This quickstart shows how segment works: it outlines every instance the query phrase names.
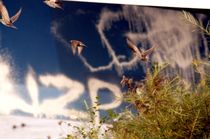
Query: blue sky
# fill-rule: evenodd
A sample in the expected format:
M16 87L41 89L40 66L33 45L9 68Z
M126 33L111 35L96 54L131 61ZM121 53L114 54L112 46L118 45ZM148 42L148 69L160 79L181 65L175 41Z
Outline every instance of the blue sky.
M62 31L65 40L75 39L82 40L88 47L88 49L83 51L84 56L88 59L93 66L102 65L108 63L110 59L107 53L103 48L100 38L95 26L99 19L99 14L104 8L111 9L113 12L121 9L121 5L98 4L92 3L70 2L64 2L64 10L54 9L50 8L44 4L42 0L36 1L20 0L8 0L4 2L11 16L14 15L22 6L22 13L19 19L15 24L18 30L14 30L1 25L0 25L2 36L2 49L6 49L10 54L16 66L18 74L19 74L21 78L26 71L29 64L32 66L37 73L43 73L48 72L52 73L63 72L68 75L72 75L76 79L82 72L83 77L89 75L90 73L82 64L78 57L72 55L71 50L67 53L65 48L53 36L50 29L53 21L58 21L62 19L65 19L63 24ZM121 53L130 56L131 54L127 48L123 36L117 35L125 33L128 29L128 23L121 21L115 25L111 31L107 31L108 37L112 41L113 46L117 46L120 42L124 47L114 47L116 53ZM107 74L116 74L113 68L113 72L107 71ZM135 74L135 72L128 72L128 74Z
M24 0L20 1L8 0L4 2L9 12L10 16L14 15L18 11L21 6L22 8L22 13L19 19L15 24L18 30L14 30L1 25L2 39L2 49L7 49L11 56L16 67L19 77L23 77L23 76L28 69L28 65L32 66L38 74L47 72L52 73L63 72L66 74L75 78L78 78L79 75L83 74L83 77L88 76L88 70L83 67L81 61L75 56L73 57L71 50L67 53L66 49L60 43L56 41L52 34L50 30L52 21L55 21L69 16L70 18L65 21L65 27L62 32L64 35L66 40L75 39L81 40L88 46L88 50L83 51L84 55L90 60L93 65L98 65L108 63L109 59L107 53L103 48L98 34L95 28L98 18L98 14L102 9L104 7L108 7L114 10L116 9L120 9L120 5L103 5L82 3L78 3L64 2L64 11L57 9L53 9L48 7L41 1L30 1ZM92 50L95 54L90 54ZM86 11L86 14L81 13ZM108 74L112 74L109 71Z
M64 10L57 9L53 9L44 4L42 0L5 0L4 2L9 12L10 16L14 15L22 6L22 13L19 19L14 25L19 29L16 30L0 25L1 33L1 43L0 52L4 54L5 50L11 57L19 83L24 87L25 77L31 65L37 75L51 74L55 75L59 73L63 74L72 79L80 82L85 85L85 92L79 100L70 106L75 107L83 107L79 104L85 99L90 100L87 85L88 78L93 77L108 82L113 83L119 86L119 84L121 77L116 70L116 66L114 66L109 70L95 72L91 72L77 55L73 57L71 49L67 50L63 43L56 38L56 35L62 35L62 40L68 43L72 39L76 39L80 40L87 45L82 54L88 62L91 65L95 67L108 64L112 60L110 55L102 42L98 31L95 25L99 23L100 15L105 8L115 12L122 10L121 5L99 4L91 3L69 2L63 2L64 6ZM124 34L130 31L129 24L123 17L120 21L117 21L112 25L112 29L105 30L104 33L111 44L112 48L116 55L124 55L126 56L124 60L128 60L132 55L131 51L127 48ZM126 70L123 74L139 79L144 77L144 73L140 64L137 64L137 67L131 70ZM48 97L58 97L58 90L54 88L42 88L41 91L46 93L40 95L42 100ZM101 89L100 92L108 92L107 96L102 93L102 97L104 98L103 103L110 102L110 96L108 89ZM59 24L58 34L54 34L52 32L53 23ZM143 28L142 33L147 32ZM134 33L139 31L132 30ZM28 99L26 95L24 99ZM140 26L138 23L136 26ZM23 87L22 90L24 92Z
M119 77L114 69L102 72L92 73L88 70L77 56L73 56L71 49L67 50L58 40L56 40L51 31L52 22L58 22L63 19L63 25L60 31L62 35L67 42L74 38L82 41L89 47L83 51L84 55L92 65L96 66L100 65L107 64L110 60L106 50L103 46L100 39L95 25L98 21L100 11L105 7L109 7L113 10L121 9L119 5L105 5L78 3L64 2L64 11L59 9L53 9L44 4L42 1L32 1L24 0L20 1L8 0L4 2L11 17L13 15L22 7L22 14L18 20L14 25L19 29L16 30L0 25L1 31L2 44L0 48L1 53L7 53L12 58L13 68L15 69L15 73L19 86L20 95L24 98L26 102L31 103L30 98L25 87L25 78L30 66L35 72L37 76L46 74L50 74L54 75L59 74L63 74L84 84L86 88L84 94L81 96L80 101L73 103L70 107L82 108L81 104L84 99L90 100L87 88L86 86L88 78L93 77L106 81L118 84L121 78ZM42 101L46 98L54 98L59 96L58 92L61 92L54 88L39 87L40 95L40 101ZM102 102L110 102L110 93L108 96L102 95L107 101ZM109 92L107 89L99 91L102 92Z
M18 11L21 6L22 8L22 13L19 19L15 24L18 30L14 30L1 25L2 35L2 45L4 49L8 49L9 52L14 61L14 63L17 67L17 71L20 75L21 78L26 71L29 64L34 68L36 72L41 73L47 70L47 71L51 72L55 72L59 71L59 68L56 49L53 37L50 33L50 25L52 18L52 12L50 8L49 8L40 1L30 1L24 0L20 1L16 0L8 0L4 2L8 9L10 16L14 15Z

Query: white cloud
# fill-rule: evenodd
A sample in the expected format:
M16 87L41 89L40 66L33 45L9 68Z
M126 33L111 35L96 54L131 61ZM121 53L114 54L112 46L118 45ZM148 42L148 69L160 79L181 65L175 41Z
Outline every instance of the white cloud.
M88 82L89 91L92 103L92 106L99 110L107 110L119 107L122 102L122 93L118 86L111 83L104 82L104 81L93 78L90 78ZM101 89L106 89L110 90L113 94L114 97L113 98L112 102L107 104L102 104L98 106L97 104L99 100L99 104L101 99L97 100L97 96L101 96L98 93L98 91ZM99 111L96 111L95 114L95 123L98 124L99 124L100 116Z
M29 70L26 77L26 86L29 94L32 101L32 106L34 111L33 112L34 116L37 117L40 112L39 111L39 95L38 84L35 77L36 77L36 75L33 69L31 68L33 67L29 67Z
M143 49L148 49L148 44L153 45L157 44L159 46L156 50L151 56L151 62L157 62L161 63L166 62L170 63L172 67L167 71L167 75L177 73L187 80L194 80L194 72L191 66L192 59L195 57L199 59L200 58L199 51L196 47L198 47L198 37L196 33L192 33L191 25L185 23L181 15L181 12L177 11L163 9L142 7L138 6L123 6L121 11L111 11L107 9L102 10L101 14L100 14L98 23L96 26L103 45L106 49L109 55L111 60L108 64L99 66L92 66L88 61L83 55L79 56L84 65L92 72L97 72L111 69L114 67L119 75L123 74L125 70L131 70L137 67L139 62L140 62L137 57L131 57L128 61L120 60L121 56L116 54L110 41L105 34L106 31L111 29L115 22L122 20L122 19L127 21L129 25L129 31L123 35L129 36L129 37L137 43L141 43ZM69 45L62 35L58 28L62 27L60 20L52 23L52 31L54 35L64 46L69 47ZM142 64L145 70L151 63ZM116 47L122 47L121 45ZM119 34L119 36L123 34Z
M147 8L135 6L131 7L132 6L124 6L123 8L124 16L129 22L132 27L139 23L139 27L134 28L140 33L134 33L130 32L126 34L138 43L141 43L146 50L147 48L147 43L154 45L158 44L158 47L152 56L152 62L157 62L162 63L166 62L173 66L166 71L168 75L178 74L182 77L188 80L192 81L194 78L194 73L191 64L194 57L199 59L201 55L196 55L195 52L200 53L197 47L199 46L198 41L198 35L196 32L192 33L192 26L186 23L180 11L176 11L163 9L153 8ZM144 26L147 31L145 33L141 33L141 25Z
M121 12L114 13L106 9L101 13L101 15L98 25L97 23L97 28L100 36L101 38L102 43L106 49L112 60L106 65L104 65L96 67L92 66L83 55L80 55L79 57L85 66L92 72L97 72L106 70L110 70L114 67L119 75L123 74L124 70L129 70L135 67L136 67L139 62L139 61L136 56L132 58L128 61L125 61L121 62L120 60L122 56L123 55L116 55L109 41L106 37L103 31L111 28L112 26L112 22L120 20L121 14ZM61 42L67 49L70 45L67 40L65 40L61 33L60 31L59 33L59 29L62 25L62 23L58 21L54 21L56 22L53 22L51 27L51 31L57 40Z
M20 111L32 114L36 117L40 116L43 114L49 117L53 118L58 115L62 115L74 119L80 118L85 119L87 118L87 113L74 109L66 109L66 105L71 102L78 99L84 92L84 87L80 82L74 81L67 77L63 75L43 75L38 77L41 77L37 79L37 76L30 66L26 78L26 87L28 91L29 95L31 99L31 104L26 103L24 99L20 97L20 93L18 89L17 83L15 81L9 59L5 55L3 58L0 54L0 70L1 68L0 77L0 114L7 115L11 114L15 110L20 110ZM62 95L57 98L53 99L45 99L41 104L39 97L39 87L38 82L40 82L47 87L55 87L61 91L67 89L67 91Z
M6 115L10 114L13 110L17 109L21 109L25 111L31 112L30 106L23 100L19 97L18 92L19 94L17 87L16 88L16 83L14 79L13 74L12 68L10 64L9 58L8 57L4 55L0 55L0 71L1 69L0 76L0 114L4 114Z
M61 114L68 117L69 116L74 119L77 118L87 118L87 114L85 112L81 112L73 109L71 110L70 110L64 107L67 105L67 104L76 100L84 93L84 86L80 83L74 80L72 80L61 74L57 74L59 75L41 75L39 79L41 83L47 87L54 87L58 89L62 92L62 90L66 90L66 92L61 96L54 99L45 99L41 105L40 108L43 113L49 116L52 116L56 115Z

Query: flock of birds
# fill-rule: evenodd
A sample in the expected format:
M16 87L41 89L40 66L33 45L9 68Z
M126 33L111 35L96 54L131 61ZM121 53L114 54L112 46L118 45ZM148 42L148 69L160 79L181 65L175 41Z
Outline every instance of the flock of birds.
M26 127L26 124L25 123L21 123L20 127L22 128ZM13 125L12 128L13 130L14 128L14 130L18 128L18 126L17 125Z
M18 29L12 24L17 21L22 11L22 8L20 8L20 9L14 16L10 17L7 9L2 0L0 0L0 13L1 17L0 22L4 25L8 27L10 27L16 29ZM44 3L53 8L56 8L63 9L62 6L62 4L60 0L44 0Z
M4 25L11 28L18 29L14 26L14 22L16 22L20 16L22 11L22 8L19 9L19 10L14 16L10 17L7 9L2 0L0 0L0 13L1 17L0 22ZM144 50L138 48L137 46L131 39L127 38L128 49L129 48L130 48L134 54L138 56L138 58L142 61L148 61L148 55L149 55L153 52L156 47L157 46L154 46L149 49L145 51L142 51ZM83 48L88 47L85 44L80 41L76 40L71 40L70 43L71 48L74 55L77 53L80 55L82 53L83 49ZM48 5L49 7L54 8L63 9L61 0L44 0L44 3Z
M4 25L11 28L16 29L17 29L14 25L15 22L17 21L21 14L22 10L22 8L19 9L19 10L14 16L10 17L7 9L2 0L0 0L0 13L1 17L0 22ZM134 54L142 61L148 61L148 57L154 50L157 46L156 45L145 51L139 48L138 47L130 38L127 38L128 49L129 47L133 53ZM76 40L71 40L70 42L70 46L72 50L74 56L77 52L79 56L82 53L83 49L87 47L83 42ZM49 7L54 8L63 9L61 0L44 0L44 3L48 5ZM121 82L121 84L129 83L130 84L132 83L132 79L129 79L124 76ZM11 128L16 129L17 127L17 125L13 125L13 127ZM26 125L23 123L22 122L21 127L25 127ZM48 139L49 139L52 137L48 136ZM59 125L61 125L61 122L59 122Z

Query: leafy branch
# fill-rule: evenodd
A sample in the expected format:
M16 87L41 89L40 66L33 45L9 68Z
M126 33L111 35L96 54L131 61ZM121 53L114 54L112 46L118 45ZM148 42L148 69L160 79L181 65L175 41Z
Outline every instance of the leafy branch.
M210 37L210 22L209 20L207 24L205 28L202 23L197 20L190 12L183 11L183 13L185 20L193 25L199 29L207 35L209 35Z

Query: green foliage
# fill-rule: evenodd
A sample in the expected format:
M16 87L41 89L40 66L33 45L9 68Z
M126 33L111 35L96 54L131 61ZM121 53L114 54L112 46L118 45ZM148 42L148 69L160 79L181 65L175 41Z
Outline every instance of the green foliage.
M121 82L122 86L127 86L128 89L126 94L124 94L124 101L128 103L128 107L120 113L117 113L112 110L107 111L108 115L102 118L99 126L95 126L94 119L96 115L97 108L95 107L89 108L85 102L90 118L89 124L92 125L88 130L83 127L74 127L77 131L77 135L68 135L67 139L87 138L90 139L106 138L119 139L186 139L210 139L210 65L209 61L199 60L193 59L192 64L195 70L200 76L199 83L187 88L184 81L177 76L175 77L166 77L163 71L167 68L168 64L160 65L156 63L151 70L148 68L145 79L140 81L135 81L124 76ZM197 20L192 14L184 11L183 13L186 21L201 31L210 36L210 23L209 21L205 28L202 23ZM104 123L109 123L112 125L103 133L101 132L101 128ZM97 103L98 107L101 104ZM130 106L132 106L132 113Z
M177 77L172 78L168 78L164 77L164 69L166 66L163 67L156 64L152 70L147 72L145 80L140 83L136 82L132 83L132 87L128 89L128 91L125 95L125 101L131 103L136 111L136 115L127 110L123 114L127 116L121 116L117 121L113 122L113 126L110 131L114 138L121 139L127 139L125 138L133 139L144 138L148 139L169 138L210 138L210 92L209 87L205 86L196 88L194 92L191 92L186 89L181 79ZM202 92L198 91L202 89Z
M90 119L87 126L73 126L76 131L74 135L68 135L67 139L75 139L79 138L90 139L106 138L121 139L160 139L164 138L171 139L183 139L187 138L192 139L202 138L206 139L210 138L210 97L209 74L205 74L205 78L202 79L199 84L193 87L195 89L187 89L183 81L178 76L169 78L165 76L164 71L167 67L167 65L161 65L155 64L151 70L147 70L146 76L144 80L138 81L124 77L123 85L127 86L128 90L126 94L124 94L124 101L129 103L129 106L133 106L135 112L131 112L131 109L126 108L123 112L117 113L112 110L107 111L108 115L105 117L101 118L99 127L95 125L94 120L97 110L96 106L91 108L85 103L87 110L90 116ZM101 132L101 128L104 123L109 123L112 125L105 132ZM197 65L198 67L202 62Z
M186 21L192 25L197 29L198 29L202 32L209 36L210 36L210 21L208 21L207 25L204 27L203 23L196 19L191 13L184 11L183 10L183 14Z
M99 124L98 126L95 122L95 117L97 116L96 114L97 108L95 107L89 107L87 103L86 102L85 100L84 102L85 106L89 115L89 120L86 122L84 122L84 125L76 126L69 125L74 129L75 129L75 132L72 134L66 135L68 136L64 139L82 139L80 138L85 139L99 139L100 135L102 138L106 138L105 134L104 134L100 131L103 129L101 129L103 124L105 123L107 118L105 117L101 119ZM100 105L97 100L96 105L97 106L98 106ZM100 97L95 98L98 100L99 98ZM112 114L113 116L113 113Z
M183 81L178 76L169 78L165 76L164 71L167 67L167 64L163 65L155 64L151 70L147 70L146 76L144 80L138 81L124 77L122 84L128 87L127 93L124 96L124 101L134 108L135 112L131 112L131 109L127 108L120 113L117 113L112 110L107 111L107 116L101 118L99 127L95 125L94 120L97 110L96 106L91 108L84 102L90 117L87 127L77 126L72 127L77 130L74 135L68 135L66 139L76 139L80 138L89 139L107 138L120 139L163 139L161 138L170 139L187 139L185 138L194 139L201 138L206 139L210 138L210 97L209 74L204 74L205 76L197 85L193 87L195 89L187 89ZM109 123L112 125L105 132L101 132L101 128L104 123ZM195 67L199 67L202 62L194 63ZM97 105L101 105L98 102Z

